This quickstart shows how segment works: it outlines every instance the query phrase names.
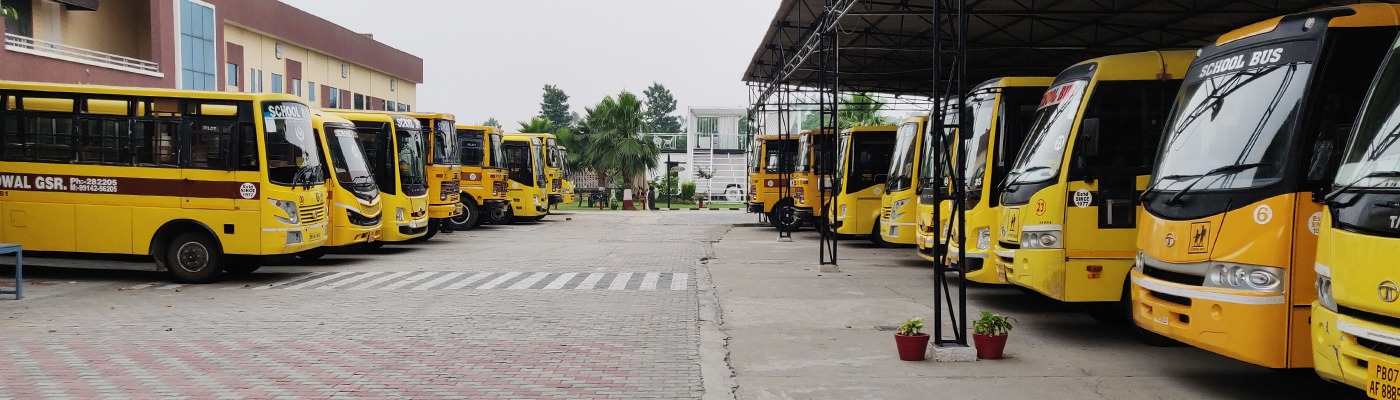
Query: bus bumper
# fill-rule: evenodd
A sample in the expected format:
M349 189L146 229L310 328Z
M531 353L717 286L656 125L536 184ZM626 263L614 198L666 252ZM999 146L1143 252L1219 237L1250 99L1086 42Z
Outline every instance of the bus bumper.
M265 251L262 255L273 255L294 254L322 246L326 244L330 232L325 221L315 225L293 228L272 228L264 229L261 239L264 249L276 249L272 251Z
M1131 272L1132 313L1134 321L1138 326L1184 343L1229 357L1269 368L1288 368L1289 306L1284 295L1275 293L1258 293L1187 285L1156 279L1135 270Z
M429 218L421 218L406 222L384 223L381 232L382 242L391 243L404 242L424 236L427 232L430 221Z
M1378 364L1393 367L1400 364L1400 358L1395 350L1399 346L1367 338L1384 339L1388 341L1400 341L1400 328L1371 322L1339 314L1325 308L1314 302L1311 313L1313 344L1312 348L1314 367L1318 375L1324 379L1366 390L1371 386L1368 375L1369 369ZM1378 351L1365 344L1373 345L1377 349L1389 349L1388 353Z
M463 211L463 206L458 202L452 202L454 203L438 204L430 204L428 208L428 217L431 219L446 219L456 217L461 215Z
M341 247L374 242L379 240L381 236L381 232L377 226L372 226L368 227L353 225L339 225L332 227L333 231L330 236L331 239L326 242L325 246L330 247Z
M965 254L967 258L965 262L967 270L966 279L973 282L988 284L1008 284L998 272L994 262L989 260L990 255L985 251L968 250ZM960 246L949 244L947 255L948 260L947 265L949 269L956 270L956 264L959 259L958 252Z
M912 246L916 244L917 228L916 224L909 222L904 222L890 221L882 218L880 221L880 232L878 233L884 241L892 244Z
M750 213L760 213L758 214L764 213L764 205L761 203L747 203L747 212Z

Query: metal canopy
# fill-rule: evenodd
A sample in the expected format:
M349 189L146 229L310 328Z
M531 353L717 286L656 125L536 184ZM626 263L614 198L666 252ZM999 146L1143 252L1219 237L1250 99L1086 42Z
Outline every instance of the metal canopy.
M1003 76L1053 76L1074 63L1098 56L1129 52L1176 48L1199 48L1222 33L1261 20L1323 6L1354 4L1364 2L1349 0L967 0L967 75L963 81L972 83ZM927 96L933 95L933 0L859 0L841 15L835 27L839 49L839 80L841 90ZM827 2L823 0L784 0L742 79L747 82L766 83L783 81L794 86L821 87L819 70L802 46L819 27Z

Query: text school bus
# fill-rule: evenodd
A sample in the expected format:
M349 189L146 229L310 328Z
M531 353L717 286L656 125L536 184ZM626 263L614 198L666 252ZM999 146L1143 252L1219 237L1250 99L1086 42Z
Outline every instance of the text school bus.
M379 188L383 215L380 230L381 241L369 244L376 246L386 243L397 243L420 239L429 231L428 192L425 140L418 120L407 116L337 110L325 110L352 122L355 126L374 172L375 180Z
M322 172L326 179L329 206L328 237L324 245L298 254L303 259L318 259L334 249L360 245L377 241L380 237L381 209L379 189L373 175L373 167L365 153L355 127L350 121L327 112L315 111L312 117L313 127L317 134L319 155L323 158Z
M1400 135L1400 86L1400 40L1391 49L1365 104L1344 154L1322 217L1316 264L1318 300L1312 306L1313 361L1316 372L1325 379L1365 389L1372 398L1385 398L1400 391L1400 322L1400 308L1396 302L1400 295L1396 282L1400 280L1394 262L1400 255L1400 218L1393 205L1400 203L1397 181L1400 177L1400 147L1395 146Z
M505 158L509 182L507 193L509 204L504 221L510 223L521 221L537 221L543 219L549 212L548 187L549 181L546 172L546 161L547 153L544 147L544 138L540 135L511 133L505 135L502 146Z
M433 238L447 220L461 215L463 206L460 202L460 186L461 156L454 115L446 113L415 112L365 111L363 113L386 115L395 115L413 118L419 121L423 143L426 152L424 156L426 165L426 185L428 189L428 216L431 220L426 233L420 240Z
M1139 326L1185 343L1240 360L1272 368L1310 367L1313 363L1308 318L1317 293L1313 287L1318 227L1322 217L1320 200L1330 188L1339 155L1366 92L1396 34L1396 7L1371 5L1331 9L1276 18L1233 31L1204 49L1190 70L1163 140L1152 189L1144 197L1144 223L1137 239L1141 252L1133 277L1134 319Z
M258 256L290 255L322 245L326 239L327 196L309 107L293 96L241 94L112 87L0 82L0 144L0 228L0 241L20 244L30 251L151 255L159 269L168 270L175 281L204 284L219 279L223 272L247 273L261 265Z
M789 184L782 177L784 171L790 175L796 160L797 138L784 138L777 135L762 135L755 139L751 153L749 177L750 185L748 207L748 212L764 214L768 217L770 223L776 228L790 227L800 223L792 212L791 198L781 198L781 187Z
M1172 102L1195 51L1155 51L1107 56L1079 63L1061 73L1042 97L1024 144L1005 181L994 251L996 267L1005 280L1063 302L1086 303L1095 319L1118 322L1129 320L1127 282L1136 252L1138 191L1146 188L1152 160Z
M507 181L504 157L502 150L503 136L498 128L482 126L457 126L457 138L460 143L461 165L461 191L460 200L463 206L463 213L448 220L454 230L463 230L475 228L485 222L500 223L506 214L507 202Z
M942 235L953 232L948 250L948 266L957 265L960 247L967 258L965 265L968 281L996 284L1006 283L1000 276L994 262L989 262L993 240L992 230L999 228L1000 207L1002 188L999 184L1004 181L1014 156L1018 154L1039 103L1052 78L1008 77L988 81L970 91L962 115L972 119L971 131L964 135L961 149L966 149L966 165L962 167L967 196L963 215L944 215L949 221ZM966 218L967 239L973 246L963 246L958 241L959 218Z
M834 210L827 213L828 221L838 235L867 236L878 235L874 230L881 211L880 204L889 167L893 154L898 126L859 126L846 129L840 134L836 145L838 150L838 167L834 176L834 200L831 205Z

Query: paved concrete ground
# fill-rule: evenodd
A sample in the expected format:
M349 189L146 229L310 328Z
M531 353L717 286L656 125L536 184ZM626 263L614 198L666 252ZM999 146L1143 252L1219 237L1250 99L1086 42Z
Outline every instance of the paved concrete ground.
M1318 380L1311 370L1281 372L1248 365L1193 348L1153 348L1135 342L1125 331L1103 325L1071 307L1007 287L976 286L968 294L970 315L985 310L1006 314L1020 320L1007 346L1007 360L963 363L899 362L890 328L911 316L928 316L931 330L933 311L933 271L909 249L882 249L861 241L843 242L839 248L841 274L822 274L818 269L816 234L810 231L796 233L792 243L779 243L772 228L733 228L715 247L715 258L707 263L723 309L723 330L728 336L729 359L736 376L739 399L827 398L1082 399L1239 399L1365 398L1363 393Z
M144 271L150 264L87 260L43 261L47 264L111 267L105 270L30 267L25 301L0 301L0 398L672 398L757 399L780 398L1346 398L1360 393L1322 383L1307 372L1277 372L1249 366L1194 349L1145 347L1071 309L1006 287L976 287L970 292L970 311L993 310L1019 318L1005 361L952 364L897 361L889 327L910 316L932 316L932 271L908 249L879 249L859 241L841 244L842 273L818 273L815 234L801 231L792 243L778 243L772 229L744 226L757 218L740 212L675 211L626 213L572 212L538 224L492 227L440 237L427 244L389 247L371 254L333 255L310 266L271 266L250 277L212 285L173 285L162 274Z

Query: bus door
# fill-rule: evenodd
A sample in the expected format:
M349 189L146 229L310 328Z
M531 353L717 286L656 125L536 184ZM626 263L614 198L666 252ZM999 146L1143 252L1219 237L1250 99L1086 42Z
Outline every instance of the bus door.
M182 161L189 167L182 169L182 207L190 209L225 210L235 210L236 200L240 199L255 202L262 190L255 157L251 166L253 171L239 174L240 161L246 161L239 156L240 136L244 136L239 128L238 106L233 104L217 104L191 101L186 104L188 117L180 128L177 138ZM296 155L282 154L267 154L267 168L271 177L290 176L298 172ZM275 126L268 119L267 133L272 136ZM256 137L248 138L253 141L251 151L256 152L257 144ZM246 135L252 136L252 130L250 126ZM311 132L302 132L308 137L313 137Z

